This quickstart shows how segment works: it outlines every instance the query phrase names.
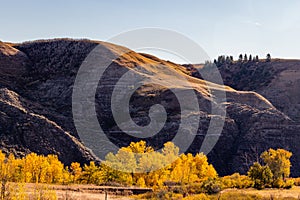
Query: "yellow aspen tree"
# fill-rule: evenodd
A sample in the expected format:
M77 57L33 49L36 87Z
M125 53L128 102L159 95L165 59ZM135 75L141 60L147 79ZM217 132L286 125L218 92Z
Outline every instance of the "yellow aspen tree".
M102 183L102 173L99 168L92 160L89 165L84 164L83 171L82 176L81 176L84 182L88 184L98 184Z
M183 159L179 158L174 162L172 163L171 167L170 171L171 169L170 176L170 181L176 182L178 183L182 183L183 177L183 171L182 160Z
M290 174L290 170L291 164L290 159L292 155L292 153L283 149L279 149L275 150L273 149L269 149L269 150L262 153L261 156L264 162L265 163L269 166L273 174L274 179L283 179L288 178Z
M64 170L64 165L59 161L57 155L48 155L46 158L48 164L49 164L47 172L48 179L48 183L61 183L63 180Z
M25 175L25 182L35 182L39 181L37 179L38 166L37 159L37 154L33 153L31 153L26 156L26 157L23 158L24 162L24 168L23 168Z
M3 199L7 198L6 197L7 189L7 183L8 183L11 176L9 166L9 164L7 164L7 160L5 154L0 151L0 172L1 186L0 190L1 190L0 194L0 198Z
M196 168L196 172L195 172L199 179L199 181L204 181L210 178L211 179L217 178L218 175L216 171L212 165L208 163L208 161L207 157L203 153L199 153L194 156L194 161Z
M82 173L82 169L80 165L81 164L77 162L73 162L72 164L71 162L70 171L70 172L72 176L72 183L79 183L80 181L80 179L79 179Z
M143 177L139 177L137 181L137 184L136 185L140 187L146 187L146 185L145 181Z

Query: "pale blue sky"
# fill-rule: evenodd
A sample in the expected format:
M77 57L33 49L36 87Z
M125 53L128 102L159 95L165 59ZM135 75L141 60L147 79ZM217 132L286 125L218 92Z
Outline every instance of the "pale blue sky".
M270 52L273 57L292 58L300 58L300 0L228 0L224 1L210 0L113 0L53 0L49 1L43 0L12 0L8 1L0 0L0 40L4 41L17 42L45 38L69 37L76 38L86 38L100 40L106 40L119 33L133 29L145 27L156 27L170 29L183 34L195 41L213 58L221 54L230 54L236 58L239 53L245 53L258 54L261 58Z

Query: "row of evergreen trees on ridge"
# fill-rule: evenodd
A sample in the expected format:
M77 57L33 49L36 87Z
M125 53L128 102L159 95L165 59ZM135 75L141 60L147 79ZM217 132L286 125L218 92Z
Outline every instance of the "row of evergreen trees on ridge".
M231 64L235 62L241 63L256 62L260 62L259 56L257 54L256 56L252 56L250 53L249 57L247 54L240 54L237 61L234 60L233 56L228 56L222 55L217 57L219 58L215 59L214 60L214 64L218 65L227 64ZM266 62L270 62L271 60L271 55L268 53L265 60ZM210 63L208 60L207 63Z

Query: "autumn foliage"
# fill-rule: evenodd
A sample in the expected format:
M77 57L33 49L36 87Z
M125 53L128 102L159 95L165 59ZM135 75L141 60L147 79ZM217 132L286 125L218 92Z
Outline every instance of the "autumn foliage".
M292 153L283 149L279 149L275 150L274 149L270 149L262 153L261 157L265 165L261 165L261 164L256 162L250 168L248 172L248 176L254 181L254 187L260 189L267 187L280 188L291 188L294 183L292 180L286 179L289 177L291 164L290 160Z
M2 181L33 183L58 183L62 184L69 180L70 175L68 168L66 167L59 161L57 156L53 155L44 156L33 153L29 154L25 157L20 159L16 158L11 153L7 158L0 150L0 176Z
M115 154L109 153L101 164L91 162L82 166L76 161L69 166L64 166L55 155L51 155L45 156L32 153L22 158L16 158L11 154L7 156L0 151L0 179L2 184L1 191L5 191L6 183L11 182L27 183L68 184L85 184L108 185L118 186L120 185L144 187L150 187L164 190L169 188L173 194L175 190L182 194L216 193L225 188L244 188L255 187L259 189L266 187L289 187L293 185L288 178L291 166L289 158L293 155L289 152L282 149L275 150L271 149L261 154L264 165L258 163L254 163L249 170L248 175L241 175L237 173L230 176L219 177L215 169L208 161L207 157L202 152L195 155L189 154L179 154L179 148L170 142L165 143L163 148L159 151L155 151L152 147L147 146L146 142L141 141L136 143L132 142L128 147L123 147Z
M124 185L134 185L142 187L160 187L170 183L180 185L196 182L201 182L209 179L213 179L217 177L217 173L213 166L209 164L205 155L200 153L194 156L191 154L185 154L179 155L179 149L171 142L166 143L161 151L156 151L151 147L147 146L145 141L141 141L136 143L132 143L127 147L123 147L115 154L110 153L106 156L106 160L99 165L92 162L88 165L80 166L80 164L75 162L68 167L66 167L59 161L57 156L53 155L44 156L32 153L23 158L15 158L12 154L7 157L0 151L0 172L1 180L12 182L37 183L49 183L64 184L73 183L96 184L109 184L116 183Z

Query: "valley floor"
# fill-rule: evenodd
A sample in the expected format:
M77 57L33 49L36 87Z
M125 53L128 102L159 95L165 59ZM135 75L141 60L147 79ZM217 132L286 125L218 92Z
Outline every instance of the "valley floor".
M124 188L116 191L114 187L105 186L85 185L57 185L35 184L29 184L27 183L24 188L27 194L33 195L38 192L46 193L50 191L57 195L55 199L62 200L82 200L80 199L89 200L128 200L139 199L142 196L130 195L130 188L126 188L124 193ZM280 200L284 199L295 200L300 200L300 187L294 187L291 189L266 189L262 190L250 189L226 189L215 195L208 195L209 199L214 200L225 199L223 200L229 199L252 200L250 199L267 200L271 199L274 200ZM15 183L10 183L10 187L15 187ZM109 191L106 197L105 191ZM197 199L197 194L194 198L190 199ZM125 194L127 190L128 194Z
M10 192L14 190L14 188L18 188L14 193L16 198L21 198L19 197L23 195L18 195L18 193L22 193L29 197L29 199L39 199L75 200L129 200L133 198L129 198L131 193L129 189L139 189L137 188L122 188L121 186L119 190L115 189L118 187L103 186L87 185L60 185L40 184L28 183L24 184L16 183L9 183L8 187ZM44 198L38 198L36 197L42 194Z
M240 199L252 199L250 198L252 195L252 197L256 195L261 197L264 199L273 199L271 200L277 199L275 200L288 199L293 200L293 199L297 200L300 199L300 187L294 187L291 189L266 189L262 190L250 189L229 189L223 190L220 194L216 195L219 197L220 195L221 197L220 199L224 199L222 197L227 197L233 196L237 197L238 196L243 197ZM247 195L249 198L246 198Z

